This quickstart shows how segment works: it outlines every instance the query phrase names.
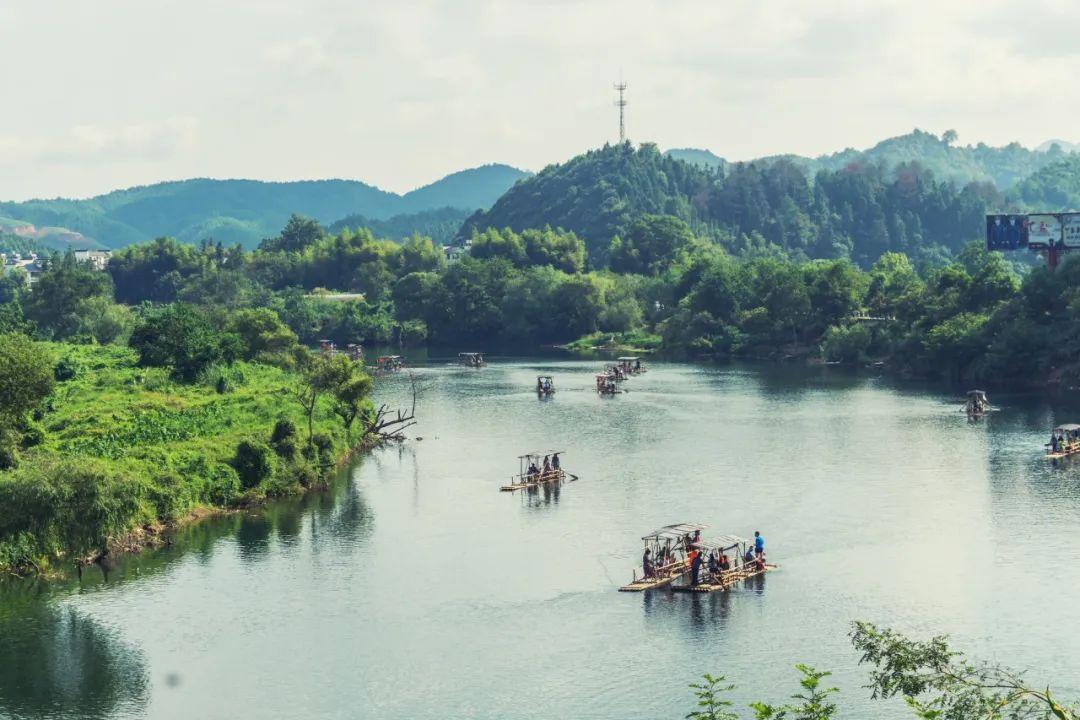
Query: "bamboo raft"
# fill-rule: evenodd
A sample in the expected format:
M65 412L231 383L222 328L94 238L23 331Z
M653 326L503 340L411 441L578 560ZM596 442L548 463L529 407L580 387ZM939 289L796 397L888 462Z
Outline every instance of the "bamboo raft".
M537 475L535 480L525 480L518 482L511 482L510 484L501 486L500 491L507 492L511 492L539 487L545 484L566 481L576 481L579 477L561 470L543 474Z
M738 568L721 573L721 577L718 582L701 582L697 585L687 585L673 586L672 590L678 592L707 593L726 590L730 589L739 582L764 574L769 571L776 570L779 566L766 563L762 569L758 569L753 565L744 565Z
M672 591L706 593L730 589L740 582L778 568L775 564L763 563L760 569L756 560L748 562L742 559L749 551L751 542L734 535L723 535L709 539L700 539L700 532L707 526L691 523L681 523L663 527L642 538L646 549L658 556L674 556L674 560L653 570L652 574L638 578L636 569L631 582L619 588L619 592L638 592L670 586ZM704 567L700 568L702 575L708 581L692 585L688 582L691 574L690 549L709 554L726 554L734 551L736 565L715 577ZM696 539L691 545L691 532ZM688 581L676 583L684 578Z
M1053 429L1053 434L1062 437L1057 446L1065 448L1056 452L1052 452L1052 445L1047 444L1046 458L1053 460L1061 459L1080 454L1080 441L1077 440L1077 434L1080 433L1080 425L1074 424L1067 424L1058 426Z
M637 579L626 585L619 588L619 592L638 592L667 586L683 576L689 575L690 569L685 561L679 561L658 569L657 574L652 577Z

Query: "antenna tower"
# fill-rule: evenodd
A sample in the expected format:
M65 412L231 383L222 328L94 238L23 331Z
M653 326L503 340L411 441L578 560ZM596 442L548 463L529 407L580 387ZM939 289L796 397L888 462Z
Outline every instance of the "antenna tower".
M619 96L615 104L619 109L619 140L620 144L624 144L626 140L625 133L625 108L627 105L624 95L628 85L620 79L620 82L614 85L614 89L618 91Z

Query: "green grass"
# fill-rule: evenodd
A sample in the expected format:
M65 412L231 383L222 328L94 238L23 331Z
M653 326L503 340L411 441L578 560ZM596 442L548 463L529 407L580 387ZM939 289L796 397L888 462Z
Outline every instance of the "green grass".
M350 448L341 422L325 402L315 415L315 432L330 449L316 462L298 453L291 459L272 455L272 475L244 491L230 463L242 439L267 444L276 420L287 417L298 427L297 447L306 445L306 418L300 405L291 398L298 378L281 368L252 363L238 363L228 368L212 368L195 384L177 383L162 369L137 367L135 352L126 347L52 344L55 359L76 370L75 378L58 383L39 422L45 436L40 445L22 451L18 469L0 473L0 568L55 565L57 561L94 553L132 533L172 523L201 510L251 504L269 497L297 493L318 480L315 467L342 456ZM219 395L214 386L222 373L228 378L229 391Z

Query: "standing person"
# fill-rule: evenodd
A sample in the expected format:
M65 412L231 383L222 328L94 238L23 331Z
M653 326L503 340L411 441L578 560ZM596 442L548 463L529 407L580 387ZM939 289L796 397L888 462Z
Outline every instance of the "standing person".
M646 548L643 555L642 562L644 577L647 579L653 577L655 572L651 556L651 549Z
M700 569L702 561L701 556L701 552L694 548L690 553L691 585L694 586L698 585Z
M543 474L546 478L546 476L550 475L552 468L550 458L550 456L545 455L543 462Z
M762 556L764 553L765 542L764 539L758 531L754 531L754 548L755 556Z
M558 453L555 453L552 457L552 467L555 471L559 471L561 468L561 464Z

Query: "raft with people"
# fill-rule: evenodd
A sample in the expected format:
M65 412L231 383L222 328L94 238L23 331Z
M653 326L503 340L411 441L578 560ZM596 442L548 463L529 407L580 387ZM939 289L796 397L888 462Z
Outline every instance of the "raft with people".
M1060 459L1080 453L1080 424L1064 424L1053 428L1050 442L1046 444L1046 458L1051 459Z
M509 484L500 487L500 491L509 492L534 488L551 483L560 483L566 480L573 481L579 478L575 475L566 473L562 468L560 457L565 451L536 451L519 456L519 473L512 476Z
M482 353L476 352L463 352L458 354L458 361L462 366L477 368L483 367L486 363Z
M617 358L617 367L627 376L640 374L646 372L646 369L638 356L624 356Z
M536 391L539 396L543 397L553 395L555 392L555 384L552 376L537 376Z
M398 355L390 355L388 356L379 356L376 360L376 365L375 370L382 373L395 372L402 370L405 366L404 358Z
M965 403L961 409L971 418L979 417L991 411L996 410L989 402L986 392L982 390L969 390Z
M637 592L662 587L670 584L683 575L689 572L688 557L689 549L694 537L700 538L700 533L708 526L694 523L679 523L671 525L664 526L642 537L644 547L642 576L639 578L635 569L630 583L618 589L622 592Z
M602 373L596 375L596 392L602 396L619 394L623 392L620 386L618 376L611 373Z
M644 551L640 578L635 568L631 583L618 588L622 592L638 592L668 586L675 592L712 592L731 589L737 582L775 570L778 566L766 563L763 537L756 531L752 542L734 535L724 535L709 539L702 538L701 532L706 526L693 523L681 523L662 527L643 537Z

